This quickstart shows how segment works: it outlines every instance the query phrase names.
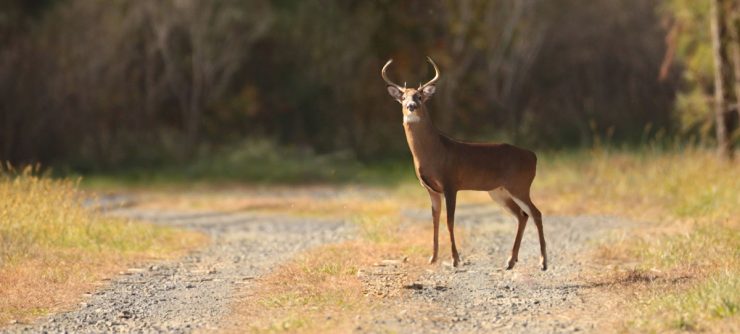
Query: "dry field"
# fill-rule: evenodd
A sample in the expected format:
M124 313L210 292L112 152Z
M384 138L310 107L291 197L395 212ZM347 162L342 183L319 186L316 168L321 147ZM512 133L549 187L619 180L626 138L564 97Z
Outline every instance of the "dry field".
M695 331L724 332L739 331L740 279L740 168L735 164L717 162L712 154L701 150L624 152L597 149L576 154L546 155L541 158L532 196L545 215L545 227L555 265L547 273L538 272L534 263L523 259L512 272L501 270L514 234L514 224L483 193L461 192L458 228L465 265L457 271L444 264L427 265L431 236L426 192L411 179L394 187L342 186L275 186L253 187L235 186L199 191L130 189L125 192L133 200L126 214L163 224L208 233L215 242L190 262L218 267L226 254L238 253L243 259L220 269L215 277L225 280L221 292L234 296L213 321L192 327L185 320L169 325L229 332L418 332L459 332L505 330L510 332L596 330L629 332ZM99 234L87 226L85 230L98 236L92 244L75 239L73 250L78 256L66 257L65 264L97 269L78 290L69 289L69 301L104 276L109 276L134 261L176 253L199 242L196 234L82 213L76 216L56 211L32 210L29 205L25 225L33 226L42 215L112 220L104 226L118 230ZM29 237L27 242L3 248L3 271L21 268L59 268L37 259L54 259L67 254L59 243ZM28 319L68 304L45 300L33 309L19 311L3 305L6 319ZM71 280L51 279L38 283L47 297L62 298L60 287ZM205 302L191 307L217 307L208 303L209 289L195 285L187 290ZM71 183L36 179L30 183L66 185L57 198L70 198ZM105 237L127 238L128 229L141 229L135 245ZM0 288L20 296L35 289L3 284ZM248 282L237 279L246 263L253 263ZM79 254L116 254L94 263ZM447 233L441 232L441 259L448 257ZM26 256L46 247L54 247L53 256ZM82 310L61 315L57 323L76 318ZM172 259L164 267L182 268L182 260ZM40 233L26 230L23 235L58 235L58 231ZM156 319L142 318L133 321L156 325ZM135 279L158 279L156 275L143 273ZM37 207L63 208L65 204L45 204ZM529 226L524 242L535 240ZM39 202L39 194L25 200ZM5 180L6 188L19 181ZM315 242L304 244L302 238L312 238Z

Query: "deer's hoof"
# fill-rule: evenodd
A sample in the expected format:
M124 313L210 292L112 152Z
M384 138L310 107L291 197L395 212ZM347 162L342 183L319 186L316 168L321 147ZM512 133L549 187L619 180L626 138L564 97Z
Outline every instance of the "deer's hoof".
M507 270L512 270L515 265L517 261L517 259L513 258L509 258L507 265L506 271Z
M458 267L460 263L460 261L459 257L453 257L453 261L452 263L453 267Z
M548 270L547 269L547 262L546 258L542 257L540 262L541 266L541 270L544 271Z
M437 259L437 257L435 256L431 256L428 261L429 264L433 264L436 263Z

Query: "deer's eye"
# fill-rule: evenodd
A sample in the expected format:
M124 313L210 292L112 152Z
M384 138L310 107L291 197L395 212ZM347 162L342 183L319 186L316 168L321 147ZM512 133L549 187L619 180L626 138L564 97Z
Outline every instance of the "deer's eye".
M420 100L420 96L417 94L416 93L413 97L413 100L418 102Z

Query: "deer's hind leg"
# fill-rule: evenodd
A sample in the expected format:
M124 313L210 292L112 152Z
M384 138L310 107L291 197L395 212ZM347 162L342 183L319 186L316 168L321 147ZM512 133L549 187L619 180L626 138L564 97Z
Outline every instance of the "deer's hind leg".
M541 252L541 257L540 262L542 271L547 270L547 266L546 243L544 235L541 213L531 200L529 194L529 190L516 194L512 194L511 199L528 215L533 218L534 221L538 230L538 234Z
M509 259L507 261L507 271L513 268L518 260L518 255L524 230L525 230L528 217L524 212L506 192L501 190L489 191L489 196L495 201L504 207L509 212L517 218L518 224L516 236Z

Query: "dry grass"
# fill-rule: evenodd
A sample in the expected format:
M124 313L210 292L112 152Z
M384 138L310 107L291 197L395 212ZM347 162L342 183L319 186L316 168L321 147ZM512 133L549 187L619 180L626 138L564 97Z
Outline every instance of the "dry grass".
M612 214L657 222L696 221L724 221L734 219L737 223L737 214L740 210L740 166L736 163L720 163L712 152L688 148L677 152L665 152L657 150L649 150L636 153L598 149L586 152L545 156L540 164L533 192L535 198L549 214L572 213Z
M0 324L6 324L11 320L23 322L55 310L71 307L80 298L82 293L93 290L96 283L138 261L174 256L205 242L205 238L198 234L105 217L83 207L81 194L77 189L77 183L69 180L54 180L34 175L31 169L18 173L0 172L0 296Z
M235 305L235 313L228 331L263 333L285 332L316 333L351 331L356 318L378 307L380 298L398 295L404 284L408 284L421 272L428 254L430 231L417 224L410 224L404 229L399 228L401 219L400 208L424 200L425 193L416 188L418 195L408 194L409 189L405 186L395 191L395 195L374 201L360 201L356 198L344 197L331 201L313 202L312 209L327 215L337 215L358 214L353 220L361 232L361 237L353 241L319 247L302 255L275 269L272 273L260 279L256 286L245 299ZM372 267L384 260L401 260L404 275L387 277L381 287L369 286L358 271ZM442 250L447 249L443 241Z
M367 264L368 258L362 255L369 251L366 246L354 243L343 244L321 247L299 257L282 266L259 282L259 288L255 290L256 294L248 298L248 303L238 306L242 319L234 327L237 332L247 330L255 332L302 331L324 331L338 328L345 322L344 315L358 312L369 306L363 298L361 282L355 278L359 268Z
M644 226L615 236L595 250L597 260L615 264L617 269L601 280L608 281L617 293L627 298L625 308L634 310L623 315L624 330L659 332L669 330L707 330L720 333L729 328L738 328L738 306L740 302L740 193L740 165L720 162L713 153L690 148L679 152L665 152L650 150L638 153L596 149L590 152L573 155L546 157L540 166L540 171L533 195L546 214L611 214L646 222Z

